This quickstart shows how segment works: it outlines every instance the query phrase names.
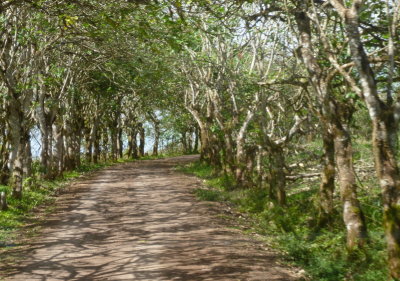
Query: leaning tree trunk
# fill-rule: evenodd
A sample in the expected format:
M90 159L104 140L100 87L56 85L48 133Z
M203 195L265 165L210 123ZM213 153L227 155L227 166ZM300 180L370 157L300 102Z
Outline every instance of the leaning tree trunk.
M395 152L392 141L393 135L397 134L397 130L392 125L395 121L396 105L392 105L389 98L387 105L382 101L379 96L373 70L372 69L363 44L359 30L359 16L362 0L354 0L351 8L346 8L340 0L330 0L330 2L339 13L345 22L345 26L346 34L349 40L350 50L355 67L359 73L362 90L362 97L367 106L370 117L373 127L373 132L372 139L376 169L383 195L384 221L385 234L387 243L389 262L389 268L391 277L396 280L400 280L400 175Z
M341 116L337 116L334 105L332 102L332 93L329 92L329 80L326 69L318 63L312 48L313 45L310 19L304 9L296 13L296 21L300 34L301 49L300 51L304 63L307 68L310 78L320 104L321 110L320 114L323 122L324 131L335 128L334 136L335 138L334 143L335 151L332 151L332 144L328 137L324 136L325 160L320 189L321 204L319 223L321 226L332 213L332 198L334 186L334 169L332 156L335 152L338 167L341 196L344 208L343 213L343 219L346 226L347 234L347 246L349 250L353 250L357 246L362 246L366 238L366 225L358 202L356 190L355 175L352 160L352 153L350 137L349 133L343 128L340 120ZM302 5L306 5L304 1Z
M201 117L200 118L200 113L194 109L188 106L186 108L196 121L198 125L197 133L197 137L200 138L200 160L210 164L211 163L212 155L212 146L211 137L209 131L210 126L208 126L207 121L203 121ZM197 140L197 146L198 144L198 138Z

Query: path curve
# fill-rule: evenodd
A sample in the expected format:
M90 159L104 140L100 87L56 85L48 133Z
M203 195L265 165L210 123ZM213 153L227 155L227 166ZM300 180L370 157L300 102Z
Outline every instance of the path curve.
M258 243L238 231L227 227L208 208L207 202L197 202L191 191L200 184L197 178L173 171L175 165L195 160L196 156L184 156L159 160L141 161L113 166L97 173L91 178L74 185L70 191L60 196L57 209L46 221L39 238L36 238L24 255L24 260L6 280L42 281L57 280L229 280L295 280L294 274L287 268L277 264L276 254L262 248Z

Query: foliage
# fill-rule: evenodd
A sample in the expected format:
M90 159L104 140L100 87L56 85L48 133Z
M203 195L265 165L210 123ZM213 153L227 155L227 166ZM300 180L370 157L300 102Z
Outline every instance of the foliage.
M382 223L382 208L377 183L371 180L371 175L363 180L363 188L360 197L361 204L368 221L369 230L369 242L365 249L355 251L351 253L347 252L344 246L345 240L345 234L339 208L329 228L318 229L315 224L317 213L315 202L317 197L318 183L301 183L297 182L289 187L294 191L288 197L288 206L284 208L273 204L267 195L267 189L248 189L230 190L223 176L217 174L211 166L201 162L196 162L186 166L177 168L181 171L192 174L204 179L204 186L195 190L195 194L200 200L227 202L232 203L238 211L250 215L253 230L263 235L273 245L284 253L287 262L303 267L312 280L334 281L339 280L387 280L386 257ZM366 145L362 145L357 151L366 149ZM340 205L337 197L335 204ZM319 146L309 145L315 149ZM370 196L373 192L377 196Z
M120 159L158 158L158 147L166 155L200 153L203 161L211 165L196 164L188 169L207 179L208 188L196 190L197 196L209 200L230 200L242 211L252 214L266 230L276 234L282 248L320 280L370 278L380 279L385 270L374 270L384 262L381 239L382 203L400 218L398 192L387 193L400 187L394 184L390 189L385 184L398 182L396 152L398 144L396 119L399 115L399 61L396 49L399 44L398 24L400 20L398 1L365 1L360 8L357 1L323 1L299 0L277 1L169 1L59 0L27 1L0 2L0 183L11 187L0 187L15 197L10 200L10 210L0 215L12 217L0 222L12 228L25 213L49 199L57 188L43 181L63 177L68 180L102 165L93 163L116 162ZM368 223L370 237L379 241L348 257L344 247L345 229L358 224L341 221L346 212L357 209L350 218L361 220L360 208L342 208L343 203L360 204ZM335 167L341 179L333 200L329 195L329 184L321 185L322 192L318 193L319 183L312 176L322 170L333 183ZM315 228L323 214L324 200L331 202L330 221L316 233ZM148 138L153 139L153 155L148 155ZM381 166L386 167L377 173L379 180L370 176ZM32 155L34 142L40 152ZM400 239L392 235L399 249ZM400 264L392 257L389 264ZM381 152L372 156L371 149ZM379 182L383 187L381 191L376 188ZM396 231L385 231L389 236ZM350 20L344 17L358 15ZM363 240L359 232L357 241Z

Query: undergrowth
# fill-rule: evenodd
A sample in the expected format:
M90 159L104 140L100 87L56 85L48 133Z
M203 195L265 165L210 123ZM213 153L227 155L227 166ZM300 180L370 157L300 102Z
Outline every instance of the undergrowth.
M216 201L229 201L241 212L249 214L252 219L253 230L267 237L269 242L284 253L287 261L304 269L311 280L326 281L351 280L358 281L379 281L388 280L387 264L383 229L381 224L382 220L382 209L379 191L374 181L364 181L359 196L363 210L367 219L369 235L369 242L363 251L359 250L348 253L345 246L345 228L341 218L341 205L338 197L335 202L337 212L333 218L330 226L319 230L316 227L317 210L316 209L318 181L303 183L295 182L288 187L288 205L284 208L272 204L265 189L258 188L240 189L232 189L232 180L224 176L220 176L209 166L199 161L179 168L181 171L192 174L204 179L205 185L194 192L201 200Z

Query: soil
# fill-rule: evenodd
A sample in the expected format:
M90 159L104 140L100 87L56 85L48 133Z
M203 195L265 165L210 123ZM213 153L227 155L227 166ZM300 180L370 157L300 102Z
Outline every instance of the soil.
M46 218L42 224L40 234L29 242L28 246L19 250L17 262L13 264L2 264L7 268L5 280L43 281L54 280L223 280L297 280L296 271L279 263L279 255L275 252L265 248L261 242L232 227L228 220L222 219L223 207L221 203L199 202L193 194L193 190L202 184L197 178L174 171L174 166L196 160L196 155L156 160L140 161L116 165L96 173L91 177L73 185L57 199L57 207Z

